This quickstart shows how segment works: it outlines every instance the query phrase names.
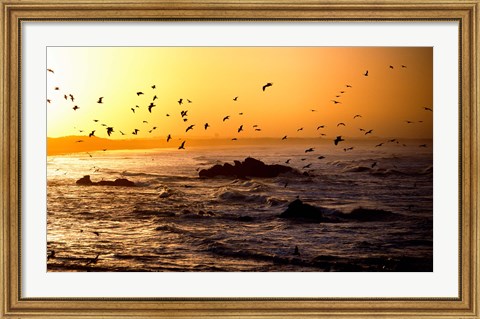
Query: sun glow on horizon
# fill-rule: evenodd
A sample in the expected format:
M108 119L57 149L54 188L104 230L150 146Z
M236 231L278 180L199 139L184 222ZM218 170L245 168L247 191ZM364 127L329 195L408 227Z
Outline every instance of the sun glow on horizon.
M433 48L365 47L78 47L49 47L47 51L47 67L55 72L47 72L47 137L81 135L87 142L89 133L95 130L95 136L114 139L141 138L154 138L165 139L168 135L209 139L231 139L277 137L285 136L303 138L318 137L333 138L338 135L362 138L369 129L373 137L392 136L403 138L432 138L433 82ZM111 136L107 136L107 127L114 127ZM149 113L150 102L155 105ZM273 85L262 89L267 82ZM102 103L96 103L102 97Z

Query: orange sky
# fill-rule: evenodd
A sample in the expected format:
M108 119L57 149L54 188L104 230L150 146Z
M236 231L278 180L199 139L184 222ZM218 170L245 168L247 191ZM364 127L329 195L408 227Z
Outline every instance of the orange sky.
M433 108L433 48L283 47L190 47L103 48L49 47L47 51L47 67L53 69L55 73L47 72L47 97L52 103L46 103L48 137L85 135L94 130L97 137L108 137L104 124L113 127L112 139L154 138L163 139L169 134L176 138L217 138L294 137L317 137L323 133L327 139L339 135L350 137L364 137L360 129L373 129L373 137L432 138L432 112L426 111L423 107ZM150 114L147 109L155 94L158 98ZM262 92L262 85L272 81L273 85ZM185 123L180 114L181 110L188 110ZM74 101L64 99L64 94L74 96ZM188 132L184 132L189 125L196 125ZM135 128L139 129L138 135L131 135ZM103 104L96 103L99 97L103 97ZM239 126L243 124L243 132L237 133ZM255 131L252 125L257 125L262 131ZM207 121L210 126L206 131L203 126ZM318 125L327 125L324 129L317 130ZM72 109L75 104L80 108L76 112ZM336 127L342 121L346 126ZM138 90L145 94L137 97ZM231 119L222 121L227 114ZM184 105L177 103L182 97ZM363 117L353 119L357 113ZM341 102L335 105L332 99Z

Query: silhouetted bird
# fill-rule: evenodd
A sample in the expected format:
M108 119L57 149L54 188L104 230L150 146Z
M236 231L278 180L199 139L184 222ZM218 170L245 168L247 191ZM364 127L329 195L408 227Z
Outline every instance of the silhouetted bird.
M135 130L131 133L134 135L138 135L138 132L141 130L137 129L133 129Z
M73 109L75 112L78 108L79 110L79 107L75 105L73 108Z
M70 97L72 102L74 102L74 98L72 94L69 94Z
M340 91L341 94L345 93L345 91Z
M96 254L98 255L94 258L89 260L86 264L86 265L95 264L96 264L100 255L101 254Z
M240 126L237 131L238 133L242 131L243 131L243 125L240 125Z
M107 133L109 137L113 131L114 133L113 127L107 127Z
M149 104L148 109L149 113L151 113L152 108L156 106L152 103L154 102L150 103L150 106Z
M53 70L48 68L47 71L53 73L55 72Z
M141 92L137 92L137 94L136 92L137 96L143 95L145 93Z
M285 135L282 139L282 140L286 140L287 139L287 135Z
M75 142L79 143L80 142L85 142L82 140L78 140Z
M124 135L126 134L121 131L118 131L122 134L120 135Z
M348 84L345 86L348 88L352 88L352 86Z
M97 102L97 103L102 104L103 102L103 97L100 97Z
M309 148L305 150L305 153L312 152L314 151L314 148Z
M186 116L187 116L187 114L188 110L183 111L182 109L181 114L181 116L182 118Z
M347 126L342 122L341 122L337 124L337 127L342 126Z
M157 97L155 94L152 100L153 101L154 101L158 98Z
M97 236L100 236L100 233L96 231L92 232L94 234Z
M167 142L170 142L168 141L172 139L172 138L170 134L167 136Z
M179 105L182 105L183 104L183 100L181 97L178 101Z
M187 131L192 130L195 125L191 125L187 127L186 132L189 132Z
M433 110L431 108L425 107L424 106L424 110L433 112Z
M95 119L92 121L97 122L100 120Z
M324 159L326 157L324 156L319 156L318 159Z
M151 88L154 89L156 88L156 85L152 85Z
M374 131L372 130L370 130L366 132L365 131L365 135L370 134Z
M373 167L377 166L377 162L374 162L371 166L371 168L375 168Z
M321 125L317 127L317 130L321 129L319 128L324 128L325 126L326 125Z
M68 96L66 95L64 95L64 99L67 100L68 98Z
M291 159L288 159L284 162L287 164L289 164L289 163Z
M407 68L407 66L403 65L400 66L403 68Z
M413 122L408 120L404 121L408 124L412 124Z
M230 140L235 141L237 140L237 138L233 138Z
M188 99L187 100L188 103L192 103L192 101Z
M233 97L233 101L237 101L238 97L237 95L234 99Z
M132 112L135 113L135 109L133 108L131 108Z
M302 169L311 168L309 167L313 164L310 163L302 167Z
M339 142L344 141L344 139L342 139L342 136L337 136L335 140L334 139L334 144L337 145L338 145Z
M204 125L205 130L210 126L208 125L210 124L206 123Z
M353 119L357 118L361 118L362 116L358 114L354 116Z
M376 147L380 147L385 143L380 143L376 145L374 146Z
M330 100L333 102L335 103L333 104L341 104L341 102L335 100Z
M394 68L391 64L389 67L390 69L394 69Z
M272 83L268 82L270 83L265 84L262 88L262 89L264 92L267 87L270 87L274 84Z
M368 76L368 69L364 74L364 76Z
M51 103L51 100L49 99L47 99L47 103Z
M345 153L347 151L353 150L355 148L353 147L347 147L349 148L344 148Z
M184 140L178 148L179 149L186 149L184 148L185 142Z
M90 137L94 136L95 132L95 130L94 130L89 134L89 138Z
M54 87L54 90L59 90L59 87Z
M259 128L255 128L255 131L261 131L261 129Z
M387 141L390 142L392 143L397 141L395 140L397 139L391 139Z
M303 131L303 127L302 127L298 129L297 128L297 133L299 131Z
M223 119L223 122L229 119L229 116L225 116Z

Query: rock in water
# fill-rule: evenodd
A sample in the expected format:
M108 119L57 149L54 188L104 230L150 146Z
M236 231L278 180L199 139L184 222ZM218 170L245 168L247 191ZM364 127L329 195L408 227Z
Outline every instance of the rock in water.
M219 176L239 178L254 177L260 177L269 178L277 176L284 173L292 173L299 174L299 172L291 167L277 164L272 165L268 165L261 161L250 157L248 157L242 162L236 160L233 165L226 163L223 166L218 164L208 169L202 169L199 173L199 177L204 178L210 178Z
M77 185L98 186L115 186L132 187L136 186L134 182L128 180L123 178L117 179L114 181L108 181L92 182L90 178L90 175L86 175L75 182Z
M298 219L306 219L319 222L326 221L326 219L324 215L323 208L313 206L308 204L304 204L300 199L296 199L288 205L287 210L280 214L279 218Z

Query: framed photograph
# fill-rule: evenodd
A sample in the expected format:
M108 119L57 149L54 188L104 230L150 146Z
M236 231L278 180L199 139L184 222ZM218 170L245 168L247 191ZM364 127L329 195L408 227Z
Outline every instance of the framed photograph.
M126 317L131 318L284 318L339 317L478 318L479 239L478 192L478 0L450 2L438 1L256 1L207 3L200 1L11 1L1 1L2 15L2 232L1 242L2 318Z

